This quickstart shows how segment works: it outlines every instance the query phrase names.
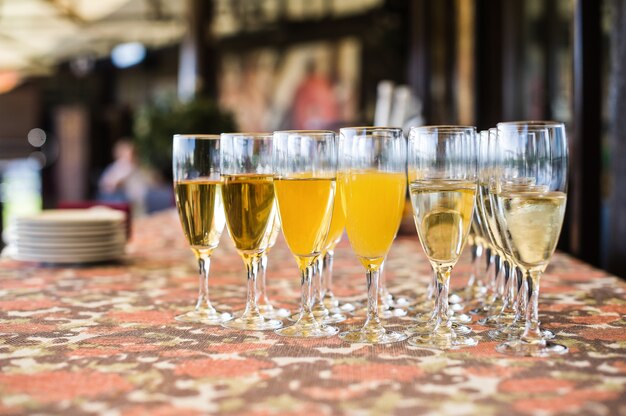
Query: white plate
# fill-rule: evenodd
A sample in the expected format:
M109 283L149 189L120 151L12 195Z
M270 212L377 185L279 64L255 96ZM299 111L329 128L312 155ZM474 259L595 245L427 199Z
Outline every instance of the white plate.
M118 251L124 248L124 244L115 243L101 246L91 247L35 247L16 244L15 246L20 253L30 253L35 254L39 253L52 254L93 253L113 251Z
M57 238L28 238L18 237L11 240L10 243L19 247L44 248L78 248L105 247L113 245L122 245L126 243L125 236L113 235L102 238L90 239L79 238L81 239L69 239L65 238L61 239Z
M12 236L27 237L71 238L74 237L97 237L115 234L126 234L126 230L125 226L90 227L85 228L67 227L62 228L28 227L18 226L20 227L12 227L7 232L10 239Z
M16 218L15 223L19 225L29 225L38 226L66 224L67 225L93 225L112 224L124 222L127 215L123 212L103 207L96 207L88 209L73 209L45 210L39 213L31 215Z
M61 263L65 264L78 263L90 263L118 259L123 256L124 251L87 254L78 254L56 255L44 254L46 255L38 254L27 254L12 250L6 250L6 254L13 259L20 261L24 261L44 263Z

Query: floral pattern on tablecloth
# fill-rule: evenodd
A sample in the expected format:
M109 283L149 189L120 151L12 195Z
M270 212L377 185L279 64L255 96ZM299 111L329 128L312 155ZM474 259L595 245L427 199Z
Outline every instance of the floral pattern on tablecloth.
M495 353L493 343L481 333L487 328L472 325L481 341L478 347L445 352L411 347L406 342L381 346L350 345L336 338L313 340L283 338L267 332L243 332L212 326L193 325L173 321L173 316L192 307L197 285L195 262L182 237L175 213L170 211L136 222L126 258L118 264L56 268L2 259L0 265L0 414L196 415L201 414L246 415L292 415L541 414L626 414L626 285L617 278L558 253L543 280L541 299L541 319L572 352L558 358L511 358ZM391 250L385 271L392 292L410 297L425 290L430 272L416 237L399 237ZM226 310L241 310L246 289L243 265L225 234L211 264L211 295L215 304ZM296 308L299 280L294 261L282 241L271 251L268 278L271 298L280 306ZM363 271L344 240L335 253L335 294L352 300L362 298L366 290ZM454 284L461 287L470 269L466 258L455 270ZM341 328L358 325L363 319L353 318ZM400 327L407 321L391 320L386 325Z

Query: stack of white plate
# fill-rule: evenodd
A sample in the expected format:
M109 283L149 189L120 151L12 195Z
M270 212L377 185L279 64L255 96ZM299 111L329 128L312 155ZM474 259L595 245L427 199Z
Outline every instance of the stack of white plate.
M38 214L17 218L14 222L9 235L9 255L17 260L50 263L85 263L106 261L117 259L123 255L126 241L126 216L123 212L106 208L97 207L88 209L45 210Z

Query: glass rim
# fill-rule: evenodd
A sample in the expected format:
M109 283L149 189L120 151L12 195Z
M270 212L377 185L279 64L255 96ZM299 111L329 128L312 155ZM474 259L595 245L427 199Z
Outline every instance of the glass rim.
M518 121L511 121L501 122L497 123L497 128L513 128L536 127L543 128L560 127L564 127L564 123L559 121L549 120L520 120Z
M222 133L221 132L220 137L241 137L249 139L254 139L271 138L273 137L273 133L269 132L228 132L226 133Z
M179 139L204 139L209 140L214 139L218 139L220 138L220 134L175 134L172 138Z
M331 134L336 135L336 132L331 130L300 130L294 129L296 130L278 130L273 132L273 134L282 134L295 133L299 133L303 135L312 135Z
M364 131L385 130L389 131L393 130L401 132L403 131L401 127L393 126L355 126L353 127L344 127L340 128L340 132L347 131Z
M467 125L425 125L423 126L414 126L410 128L410 132L417 130L424 130L429 131L433 130L454 131L464 131L470 130L476 132L477 130L475 126Z

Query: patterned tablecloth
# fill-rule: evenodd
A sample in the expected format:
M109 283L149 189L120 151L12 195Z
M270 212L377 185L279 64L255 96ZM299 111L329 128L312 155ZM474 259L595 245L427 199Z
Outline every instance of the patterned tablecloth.
M626 285L620 280L562 254L556 254L542 284L541 319L571 351L567 356L545 359L504 357L493 350L496 344L480 334L485 328L473 325L481 341L478 347L446 352L413 348L404 342L381 346L349 345L336 338L316 340L286 339L267 332L242 332L218 327L184 324L173 321L173 316L189 308L195 298L197 281L194 258L184 242L175 213L170 211L136 222L127 258L120 264L61 268L45 267L3 259L0 264L0 414L46 414L169 415L220 414L229 415L430 414L626 414ZM430 270L416 237L399 237L394 245L385 268L392 292L410 296L425 289ZM226 235L212 262L211 282L213 302L226 310L242 308L245 288L244 268ZM300 288L295 263L282 241L271 251L268 276L271 297L280 305L295 308ZM335 264L336 295L356 299L365 295L364 272L345 242L338 248ZM453 279L461 285L470 268L466 259L458 265ZM362 322L358 318L341 327Z

